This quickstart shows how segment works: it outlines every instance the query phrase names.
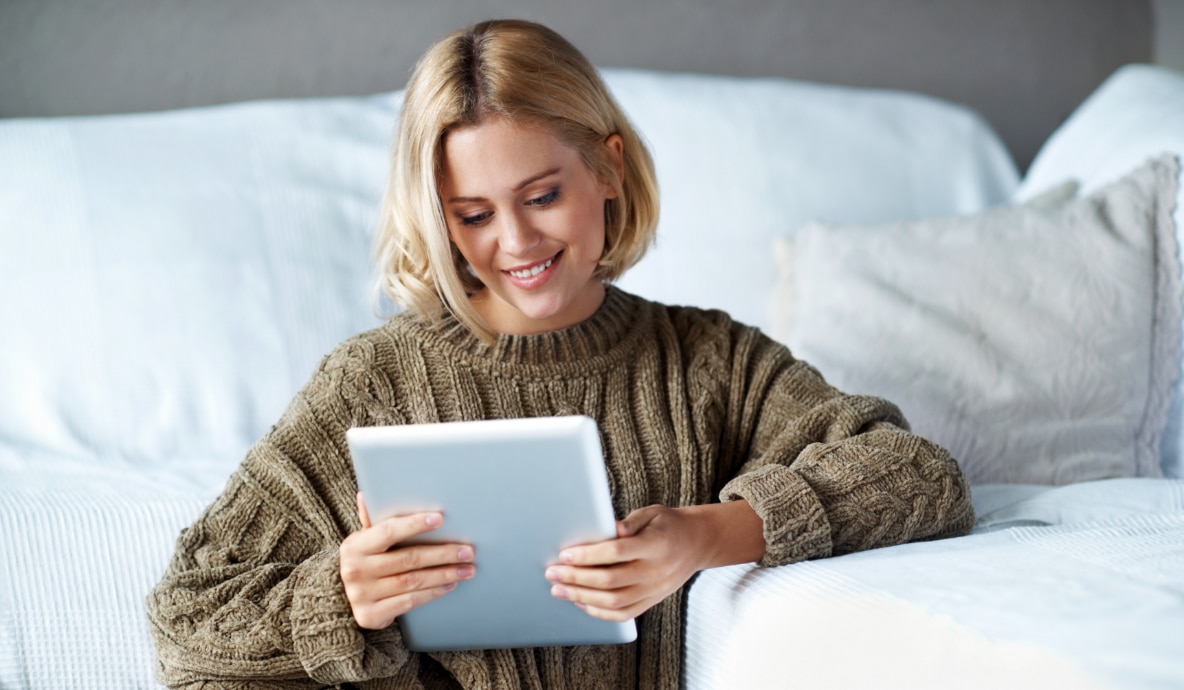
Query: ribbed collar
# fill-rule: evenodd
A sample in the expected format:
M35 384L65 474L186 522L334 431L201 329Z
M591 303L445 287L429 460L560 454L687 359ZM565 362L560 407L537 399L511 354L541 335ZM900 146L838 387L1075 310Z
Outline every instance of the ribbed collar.
M432 346L442 348L458 359L475 366L495 369L508 368L515 377L552 377L556 375L570 376L607 368L623 361L634 348L639 335L652 329L651 303L608 284L604 302L590 318L573 326L556 331L532 335L500 335L494 343L487 345L451 316L433 327L417 318L412 321Z

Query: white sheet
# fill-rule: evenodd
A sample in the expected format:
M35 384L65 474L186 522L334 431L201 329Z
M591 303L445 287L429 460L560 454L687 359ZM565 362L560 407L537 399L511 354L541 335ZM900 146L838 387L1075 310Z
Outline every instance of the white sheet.
M1184 688L1184 481L1127 478L1062 487L986 486L974 490L980 525L968 537L896 547L774 569L739 566L702 573L692 588L688 617L686 688L967 687Z

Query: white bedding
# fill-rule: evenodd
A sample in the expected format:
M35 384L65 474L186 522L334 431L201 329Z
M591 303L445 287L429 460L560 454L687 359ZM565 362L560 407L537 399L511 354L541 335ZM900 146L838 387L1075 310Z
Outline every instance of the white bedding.
M131 473L106 475L52 474L9 475L0 487L0 688L130 688L159 687L153 680L154 657L142 600L163 573L180 530L192 522L214 495L141 480Z
M691 690L728 687L767 688L889 687L1184 688L1184 481L1122 478L1056 488L1015 485L978 486L973 494L980 518L973 534L963 538L906 545L773 569L740 566L701 573L690 593L685 687Z
M743 566L704 572L692 587L687 622L686 688L950 687L1184 688L1184 480L1120 479L1058 487L978 486L973 495L981 518L972 536L908 545L773 569ZM177 535L215 494L218 488L193 489L115 473L104 475L29 474L0 486L0 688L154 688L152 651L143 614L142 599L164 570Z

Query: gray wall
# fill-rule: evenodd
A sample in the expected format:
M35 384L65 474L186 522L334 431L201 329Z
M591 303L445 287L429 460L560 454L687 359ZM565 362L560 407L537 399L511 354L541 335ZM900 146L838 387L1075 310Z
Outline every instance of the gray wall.
M1155 63L1178 70L1184 71L1184 0L1154 0L1153 5L1154 29L1154 59Z
M109 113L171 108L258 98L368 93L401 87L416 56L433 40L452 28L492 16L519 16L547 22L574 41L596 64L743 75L773 75L844 84L916 90L970 105L984 114L1006 140L1022 169L1046 137L1091 90L1122 63L1151 61L1153 30L1151 0L527 0L0 0L0 117Z

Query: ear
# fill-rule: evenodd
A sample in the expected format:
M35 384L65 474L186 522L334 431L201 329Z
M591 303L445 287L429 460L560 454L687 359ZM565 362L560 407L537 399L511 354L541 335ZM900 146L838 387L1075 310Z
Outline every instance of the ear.
M624 168L623 139L619 134L614 133L605 140L605 145L608 149L610 158L615 168L619 182L623 183L625 172ZM611 185L606 185L606 199L616 198L617 192L615 188Z

